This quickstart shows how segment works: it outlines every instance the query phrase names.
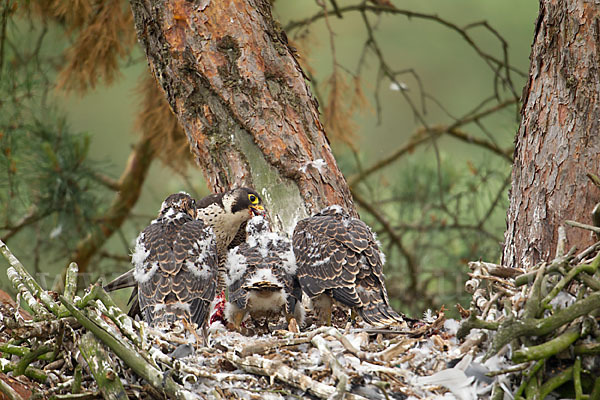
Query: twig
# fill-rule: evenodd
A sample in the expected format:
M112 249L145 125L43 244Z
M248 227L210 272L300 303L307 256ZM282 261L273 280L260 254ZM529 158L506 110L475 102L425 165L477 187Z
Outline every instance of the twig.
M581 264L572 269L555 285L547 296L542 300L540 308L543 309L547 308L548 305L569 282L576 276L581 273L587 273L591 275L595 274L600 264L600 253L595 257L595 258L590 265Z
M299 338L291 338L276 340L260 340L254 341L247 345L243 347L239 353L240 357L245 357L254 354L263 354L268 353L275 350L283 347L294 346L310 342L312 338L308 337L301 337Z
M469 262L468 265L471 270L475 270L479 265L487 271L490 275L497 276L503 278L513 278L520 275L524 272L522 269L516 268L507 267L502 265L486 262L480 261L475 261L473 262Z
M600 400L600 377L597 377L594 382L594 386L589 398L591 400Z
M573 368L573 382L575 390L575 399L578 400L582 400L583 394L581 380L581 359L580 357L576 357L575 362Z
M40 369L29 366L21 373L31 379L35 379L36 381L44 383L47 379L47 375ZM0 365L0 372L6 373L13 371L18 367L13 363L4 363Z
M554 259L549 266L546 267L546 273L552 273L557 272L562 267L566 267L571 260L578 260L579 256L572 258L576 250L576 247L572 247L569 252L565 255L561 257ZM535 277L539 270L536 269L532 271L521 275L515 278L515 286L521 286L525 284L531 283L531 279ZM590 251L589 254L594 251Z
M283 363L258 356L239 357L230 351L223 356L229 361L236 366L248 372L261 375L272 377L304 391L308 391L314 395L322 399L327 399L336 393L336 389L333 387L314 380L304 374L292 369ZM352 400L366 399L364 397L350 393L346 393L345 399Z
M92 171L92 175L95 180L103 185L108 188L116 192L121 190L120 182L112 178L97 171Z
M44 321L19 323L18 322L5 319L6 328L10 329L13 336L18 337L21 339L28 339L34 337L48 337L56 334L61 331L65 325L70 326L74 329L81 327L75 318L61 318L61 319L44 320Z
M348 388L349 379L348 375L338 361L329 348L325 340L322 336L318 335L313 337L311 343L317 347L326 361L338 382L335 394L331 395L329 398L333 400L342 400Z
M140 324L125 313L114 303L112 299L104 289L104 288L97 284L94 288L97 298L106 308L105 314L115 323L121 332L133 342L138 348L143 348L142 339L137 332L140 328Z
M2 379L0 379L0 393L1 393L6 396L9 400L24 400L11 386Z
M581 326L578 324L559 336L549 341L542 344L521 349L515 351L512 358L512 362L519 363L536 360L545 359L566 349L581 336Z
M37 301L23 282L17 271L11 267L7 271L8 277L12 285L18 292L20 297L24 300L28 307L32 310L35 315L37 319L50 319L52 314L48 311Z
M504 369L495 371L491 371L485 374L487 376L492 377L500 375L518 372L522 371L526 369L531 366L531 363L527 362L526 363L522 363L514 366L508 367Z
M72 385L71 390L72 394L77 394L81 392L82 374L82 369L81 365L77 365L74 370L73 384Z
M165 376L158 370L150 364L138 353L130 349L120 342L106 331L98 326L80 311L63 296L60 296L60 300L76 319L106 345L137 374L145 379L155 387L165 391L170 396L177 399L184 400L188 391L179 386L169 375Z
M521 320L517 320L510 318L501 323L488 352L484 358L487 359L498 352L502 347L514 339L523 336L541 336L549 333L559 327L583 315L587 314L598 307L600 303L600 292L594 292L584 299L578 301L568 307L558 311L553 315L542 319L530 318Z
M573 373L573 365L564 370L563 371L544 383L539 390L539 398L544 399L555 389L572 379Z
M590 246L579 254L573 259L573 262L577 264L587 257L588 255L592 254L598 250L600 249L600 242L596 242L596 243Z
M536 362L527 373L524 374L520 385L514 394L514 398L517 399L521 398L520 396L528 385L530 380L537 374L541 367L545 365L545 358Z
M50 296L46 291L42 289L39 285L4 243L0 240L0 251L2 254L12 267L12 271L9 275L9 279L18 284L21 282L23 286L19 285L19 291L22 293L29 290L34 297L39 298L48 309L56 316L60 316L59 306ZM35 306L41 313L42 317L46 318L49 316L39 307Z
M471 312L468 319L462 323L457 333L457 338L461 339L465 337L469 334L472 329L477 329L498 330L500 323L496 322L485 321L478 318L475 313Z
M116 373L108 354L102 346L101 342L98 341L91 332L88 332L82 336L78 344L81 353L86 361L97 384L102 393L103 397L107 400L128 399L120 379Z
M600 227L584 224L579 222L570 220L565 220L565 224L570 226L579 228L589 230L595 233L600 234Z
M64 296L68 301L72 302L77 291L77 280L78 268L77 264L73 262L68 266L65 279L65 287Z
M558 227L558 235L556 253L555 258L557 258L563 256L565 252L567 244L566 230L565 229L562 225Z
M585 343L574 346L573 350L576 355L600 355L600 343Z
M13 371L13 376L19 376L24 374L26 369L28 368L31 363L35 361L38 357L54 350L50 347L46 346L40 346L40 347L23 355Z

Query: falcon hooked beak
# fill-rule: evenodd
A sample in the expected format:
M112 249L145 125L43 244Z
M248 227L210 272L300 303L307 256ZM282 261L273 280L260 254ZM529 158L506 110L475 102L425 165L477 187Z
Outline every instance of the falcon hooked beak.
M249 208L253 216L265 216L266 212L264 206L260 205L250 205Z

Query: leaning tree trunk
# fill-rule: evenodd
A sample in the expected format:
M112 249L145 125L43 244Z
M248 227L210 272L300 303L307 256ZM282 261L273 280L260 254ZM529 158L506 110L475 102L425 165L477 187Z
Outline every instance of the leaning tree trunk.
M319 119L317 105L310 92L303 73L287 43L285 34L273 19L269 0L130 0L139 40L147 55L150 66L187 135L191 149L212 190L218 192L236 185L254 186L261 192L272 216L277 215L279 227L289 231L296 220L328 204L340 204L355 214L351 196L345 180L337 166Z
M529 267L541 261L553 258L557 242L557 227L568 219L591 222L591 210L600 200L599 190L589 183L586 173L597 174L600 170L600 74L598 61L600 56L600 13L597 3L578 0L541 0L539 13L532 50L529 77L523 96L522 119L516 143L503 261L508 266ZM568 245L582 248L592 243L591 235L581 229L567 230Z

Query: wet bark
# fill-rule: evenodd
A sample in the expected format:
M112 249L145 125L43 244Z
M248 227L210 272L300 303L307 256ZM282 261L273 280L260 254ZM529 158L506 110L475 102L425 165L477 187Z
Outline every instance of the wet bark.
M278 216L274 222L286 230L292 229L296 220L329 204L340 204L351 212L356 213L347 184L337 166L319 119L318 108L283 31L272 18L269 0L130 0L139 40L148 57L149 64L186 134L197 163L203 170L211 190L218 192L237 185L253 186L262 194L272 216Z
M587 172L597 174L600 170L600 143L599 139L600 119L600 78L599 73L600 49L600 10L594 2L542 0L532 48L529 80L523 92L522 119L516 142L503 262L507 266L528 268L540 261L553 259L556 250L558 226L568 219L592 224L591 210L600 200L600 192L586 176ZM568 245L582 249L595 241L588 231L567 227Z

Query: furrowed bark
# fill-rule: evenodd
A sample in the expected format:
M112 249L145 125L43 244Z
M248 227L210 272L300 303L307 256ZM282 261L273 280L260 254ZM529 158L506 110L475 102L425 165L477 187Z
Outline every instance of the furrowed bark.
M542 0L532 49L529 81L523 92L522 120L516 140L507 230L502 265L530 268L540 262L554 257L558 236L556 228L568 219L592 222L591 212L600 200L600 191L590 180L586 174L597 174L600 169L600 142L597 137L600 126L600 72L598 65L600 50L598 43L600 10L596 4L574 0L562 1ZM590 233L576 229L567 229L568 244L582 249L596 241Z
M285 34L274 20L267 0L228 0L193 2L182 0L130 0L139 40L146 53L151 68L186 134L197 163L203 170L212 191L219 192L237 185L253 186L261 193L271 214L279 217L275 224L289 232L297 220L329 204L339 204L355 215L353 202L346 182L337 166L320 121L316 102L310 92L303 73L287 43Z

